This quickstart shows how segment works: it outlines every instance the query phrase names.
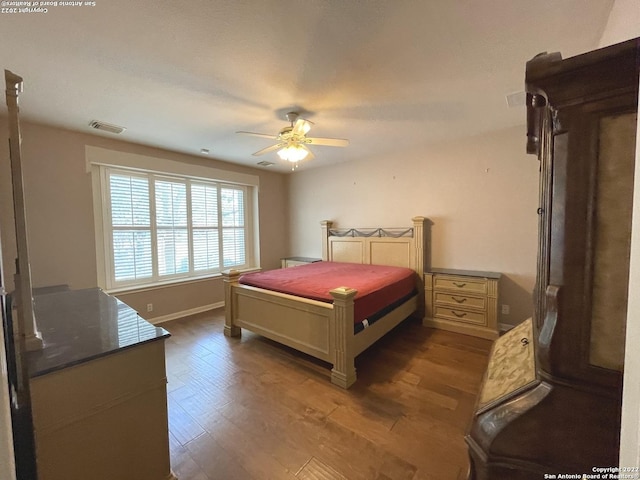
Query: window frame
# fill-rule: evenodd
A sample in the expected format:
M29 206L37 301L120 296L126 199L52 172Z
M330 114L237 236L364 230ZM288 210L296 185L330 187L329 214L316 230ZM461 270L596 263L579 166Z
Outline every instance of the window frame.
M259 268L259 246L257 204L258 176L236 173L198 165L192 165L87 146L87 169L92 175L92 182L94 197L94 214L96 235L97 285L110 293L150 289L172 284L198 281L220 276L222 271L232 268L242 271L249 271ZM149 182L151 215L155 215L155 195L151 195L154 185L154 178L185 182L189 185L194 184L216 185L218 198L223 188L240 189L243 193L244 236L245 246L245 264L236 266L225 266L223 251L219 251L220 265L211 269L195 270L191 207L188 213L188 254L190 271L185 274L181 273L159 276L157 266L157 245L154 231L151 232L153 265L152 276L145 279L137 279L115 282L111 219L111 207L109 189L109 172L115 172L138 176L148 176ZM218 205L218 220L219 244L222 245L222 217L220 213L221 205ZM164 170L143 168L151 162ZM191 195L189 186L187 196Z

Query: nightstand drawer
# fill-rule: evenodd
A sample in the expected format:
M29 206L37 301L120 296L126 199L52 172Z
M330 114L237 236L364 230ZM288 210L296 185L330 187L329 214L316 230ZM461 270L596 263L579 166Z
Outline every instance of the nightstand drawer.
M487 298L485 297L473 296L462 294L437 291L434 294L434 300L436 305L441 306L447 306L461 308L471 308L485 311L487 306Z
M464 277L457 277L436 275L434 278L434 284L433 286L434 290L443 290L458 291L468 293L474 293L486 295L487 291L487 281L484 279Z
M459 322L468 323L485 326L487 325L487 316L485 312L481 312L469 310L458 309L441 306L436 306L435 311L435 317Z

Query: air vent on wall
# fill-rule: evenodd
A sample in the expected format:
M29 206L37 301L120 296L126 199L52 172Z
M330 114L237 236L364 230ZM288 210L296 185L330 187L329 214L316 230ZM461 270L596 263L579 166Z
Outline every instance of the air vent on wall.
M126 130L126 128L115 125L110 124L103 122L94 120L89 123L89 127L100 130L115 134L119 134Z

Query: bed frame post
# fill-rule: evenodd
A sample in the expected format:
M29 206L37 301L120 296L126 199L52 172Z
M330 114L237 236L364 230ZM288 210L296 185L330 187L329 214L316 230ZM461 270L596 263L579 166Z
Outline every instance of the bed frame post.
M425 314L424 276L425 264L425 254L424 250L425 244L425 229L426 217L420 216L412 217L413 227L413 235L415 254L415 261L414 270L418 273L417 288L419 293L418 296L418 307L416 313L420 319L424 318Z
M334 222L327 220L323 220L325 221L321 221L322 233L322 261L330 261L329 254L330 253L329 248L329 242L330 230Z
M224 335L229 337L240 336L241 334L241 328L237 326L233 325L233 308L234 308L232 292L233 287L239 284L238 279L239 281L240 272L232 269L232 270L223 271L222 274L224 279L225 297L225 318Z
M330 334L333 339L333 368L331 372L331 382L343 388L348 388L356 381L355 356L353 347L354 331L354 298L357 293L357 290L346 287L339 287L330 291L330 293L334 299L333 306L333 313L330 319Z
M415 270L421 277L424 273L425 260L424 257L424 246L425 242L424 233L426 218L427 217L417 216L412 218L413 226L413 233L415 248Z

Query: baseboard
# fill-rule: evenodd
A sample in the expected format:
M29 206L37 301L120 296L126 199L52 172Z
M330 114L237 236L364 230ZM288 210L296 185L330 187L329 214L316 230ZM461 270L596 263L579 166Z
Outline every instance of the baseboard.
M224 300L216 303L202 306L182 311L160 316L147 319L147 321L155 325L159 324L180 318L212 310L217 308L224 307Z

